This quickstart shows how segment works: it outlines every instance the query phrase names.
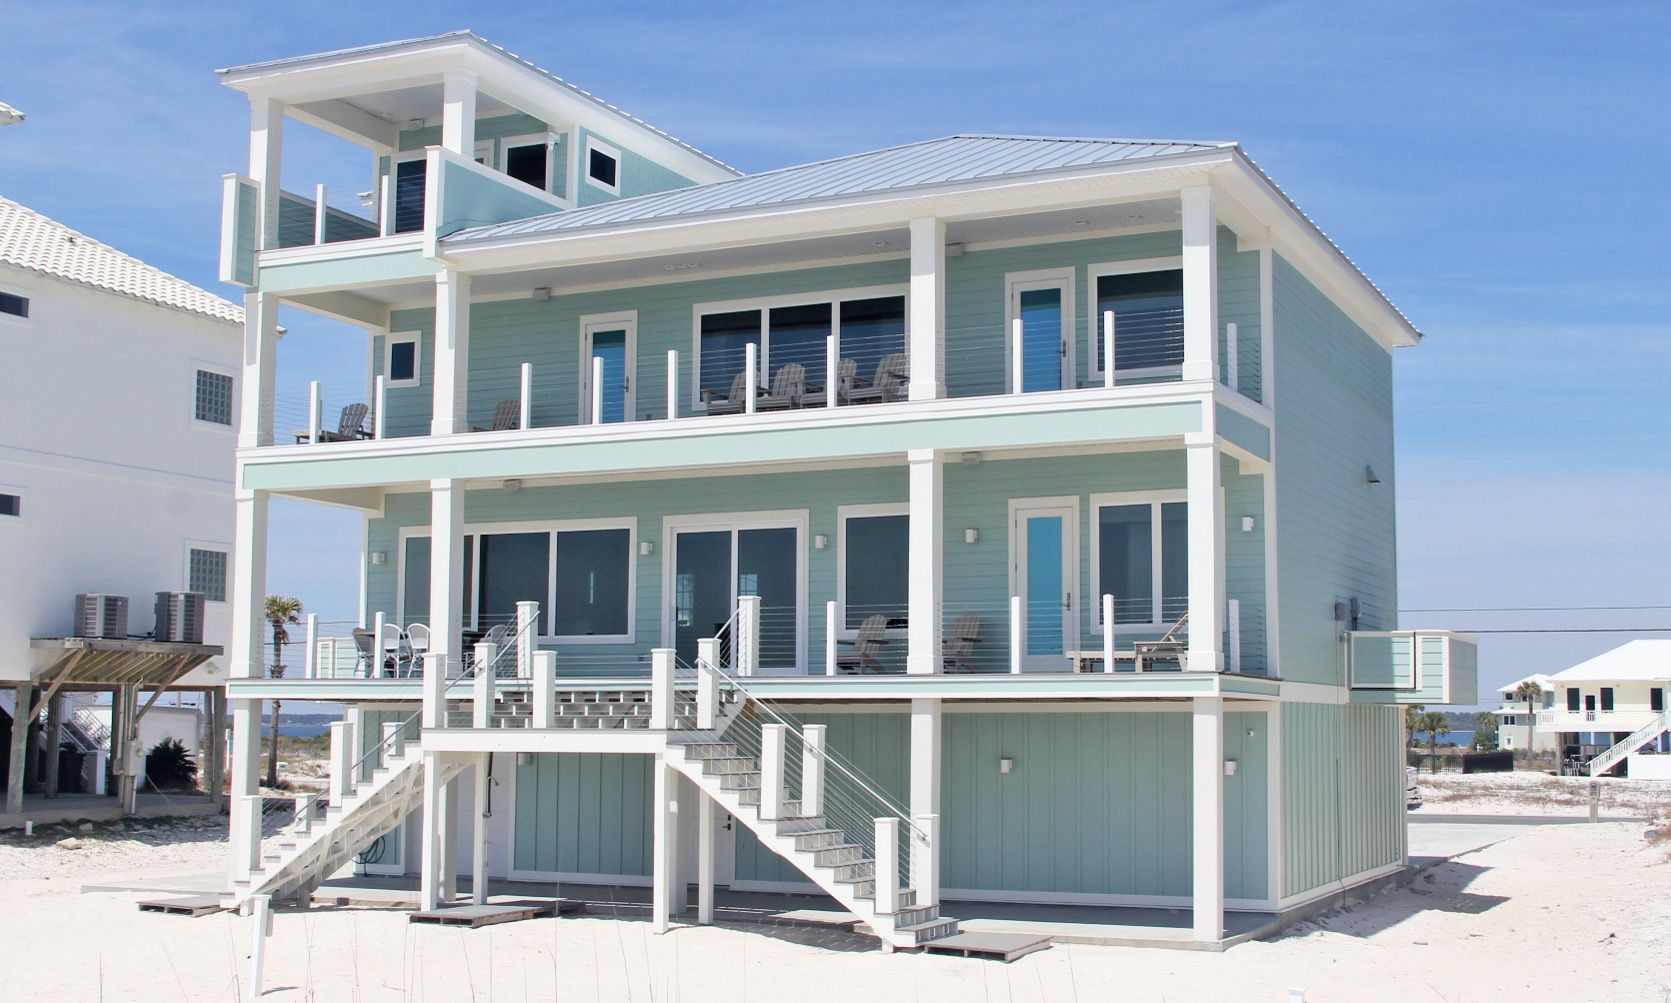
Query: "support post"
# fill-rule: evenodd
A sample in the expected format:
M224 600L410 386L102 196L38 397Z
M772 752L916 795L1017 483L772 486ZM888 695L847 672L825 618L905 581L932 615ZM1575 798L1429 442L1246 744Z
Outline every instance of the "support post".
M378 189L379 225L379 234L384 237L391 236L394 232L395 208L395 177L391 168L391 172L380 176Z
M1024 327L1022 319L1018 317L1011 322L1010 353L1010 393L1021 394L1024 389Z
M771 724L762 726L761 744L761 787L759 811L760 819L769 821L781 819L783 815L783 803L785 799L787 729L786 725Z
M1219 697L1199 697L1194 699L1192 708L1193 728L1192 786L1193 862L1192 917L1193 939L1202 942L1218 942L1223 934L1224 907L1223 699Z
M473 156L475 140L477 100L477 78L474 73L463 70L449 70L443 76L443 98L441 147L453 153L468 158Z
M674 874L677 858L677 814L676 801L677 773L666 761L665 754L657 753L654 757L653 809L652 928L655 934L667 933L675 906Z
M257 184L260 195L259 238L258 249L277 248L279 198L281 186L282 138L285 107L277 100L251 95L250 156L249 177Z
M1112 594L1104 594L1101 599L1103 626L1103 667L1105 672L1116 672L1116 640L1115 599Z
M910 221L910 247L909 314L907 326L907 348L909 359L908 399L913 401L938 399L945 396L944 352L945 304L945 221L925 216Z
M734 649L738 676L750 676L758 674L760 662L759 642L760 634L761 601L758 595L739 596Z
M589 424L598 425L604 423L602 414L604 369L602 356L594 356L591 361L590 377L589 410Z
M124 817L136 814L138 785L143 767L143 752L138 748L139 720L139 710L137 704L138 684L125 684L121 689L124 709L123 773L120 788L120 811Z
M745 390L745 412L749 414L755 413L756 409L759 382L758 361L758 346L751 342L745 346L746 385Z
M551 729L555 727L556 707L555 692L556 652L542 651L533 654L532 711L534 729Z
M913 823L929 837L927 845L914 840L910 844L911 887L917 891L917 906L939 902L939 847L936 828L941 808L943 722L941 701L922 697L911 702L910 795L909 808ZM929 820L930 829L923 826L923 819Z
M839 605L837 601L831 600L826 603L825 656L825 671L828 676L837 675L837 665L839 624Z
M384 722L381 727L380 746L382 754L379 758L381 763L386 765L392 760L402 757L404 753L404 737L402 733L401 724L397 722Z
M472 902L477 905L486 905L488 895L488 852L489 764L491 753L483 752L476 755L473 778L472 849L472 865L471 878Z
M229 818L229 843L232 848L230 874L234 880L246 878L259 859L250 841L260 839L258 783L260 749L261 701L248 699L230 700L232 707L233 729L229 796L236 809ZM120 756L119 731L112 727L112 757ZM253 827L247 806L253 798L257 806Z
M940 614L943 588L944 510L944 462L940 454L931 449L912 449L907 454L909 491L907 613L907 674L939 674L943 669Z
M696 725L698 730L711 730L716 727L719 709L719 693L718 682L714 672L707 668L697 667Z
M840 357L839 334L833 333L826 338L825 364L826 368L825 386L826 392L825 407L832 408L838 406L840 390L838 374Z
M474 646L474 668L472 710L472 728L485 729L491 726L496 697L496 670L494 666L498 652L498 645L490 643L480 643Z
M431 540L430 597L429 601L432 653L443 656L443 665L458 664L462 654L463 611L460 600L463 592L464 556L463 510L465 490L461 481L449 479L431 480Z
M439 882L440 893L444 901L453 902L457 895L457 824L456 813L458 790L456 777L441 786L438 838Z
M422 680L423 699L421 725L426 730L446 727L447 656L437 653L424 654L424 668Z
M436 289L433 365L434 383L431 434L438 436L467 432L468 385L469 313L472 280L469 274L450 269L444 269L435 275Z
M63 693L53 693L48 701L46 729L44 739L44 766L42 780L42 793L46 799L56 799L59 793L61 749L65 698Z
M651 715L650 728L669 732L675 728L675 648L658 648L652 650L651 677Z
M714 800L705 792L698 790L699 807L698 842L698 924L711 926L714 922L717 819Z
M303 678L312 680L319 677L317 659L318 637L318 613L307 613L305 627L305 645L303 668Z
M1238 325L1233 322L1226 324L1226 341L1224 381L1228 388L1234 391L1239 390L1239 342Z
M1116 319L1114 310L1105 310L1103 314L1102 327L1103 375L1105 388L1114 388L1116 384L1116 353Z
M531 429L531 407L533 372L533 364L528 362L523 362L520 367L519 404L519 429L526 430Z
M29 730L27 724L31 704L32 682L26 681L16 684L14 692L14 710L12 722L6 803L7 814L18 814L22 813L25 781L25 769L28 757L27 735ZM115 733L113 728L113 742Z
M1215 437L1209 432L1186 436L1187 533L1188 543L1188 652L1186 668L1191 671L1214 672L1222 670L1221 623L1225 608L1225 592L1222 556L1224 540L1221 506L1220 454Z
M890 817L874 819L875 860L874 865L874 902L877 913L883 915L897 914L900 890L898 842L899 836L899 819Z
M217 687L208 692L210 711L210 739L205 756L207 764L207 776L204 786L208 793L211 807L218 812L226 803L224 775L226 771L227 717L227 698L225 689Z
M1021 596L1011 596L1009 615L1009 649L1010 673L1017 674L1022 672L1023 653L1025 649L1025 609Z
M374 379L374 400L373 433L376 440L384 440L387 436L386 416L387 412L386 403L386 377L380 373Z
M1214 191L1209 184L1184 187L1180 192L1181 213L1184 322L1184 358L1181 374L1183 380L1216 381L1218 372L1217 336L1219 328L1217 318L1217 223Z
M516 635L514 639L515 674L518 679L528 680L532 675L532 657L535 650L539 631L536 623L540 612L539 603L535 601L518 601L516 605Z
M826 756L827 725L806 725L803 730L801 809L800 816L809 818L821 816L823 812L823 800Z
M1241 670L1241 642L1240 601L1236 599L1229 599L1226 604L1227 608L1225 661L1227 671L1238 674Z
M251 911L252 923L250 965L250 993L252 998L259 998L264 991L264 962L267 938L271 935L273 922L271 908L271 897L266 894L258 894L251 897L252 907Z
M420 867L420 904L422 910L429 911L439 908L443 901L441 886L441 832L447 822L443 819L444 803L444 786L441 781L441 753L425 752L423 787L423 825Z
M279 301L277 295L251 292L244 296L245 316L240 388L238 442L240 448L272 445L274 441L274 414Z
M678 350L670 349L667 353L666 376L666 417L670 420L677 419L679 412L678 401L679 397L678 386Z
M349 745L350 731L348 721L332 721L329 725L329 759L330 767L329 790L329 802L332 807L341 807L353 789L354 783L348 772L353 759Z
M322 417L321 383L316 380L309 383L309 410L307 430L309 444L317 444L320 440Z
M326 205L327 191L327 186L322 183L316 184L315 198L314 245L321 245L327 243L327 209Z

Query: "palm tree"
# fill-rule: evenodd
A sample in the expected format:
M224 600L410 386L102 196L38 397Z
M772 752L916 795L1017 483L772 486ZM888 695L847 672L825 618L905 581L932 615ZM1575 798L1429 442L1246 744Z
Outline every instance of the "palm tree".
M1542 687L1535 681L1528 679L1518 684L1514 692L1515 698L1525 700L1527 708L1527 732L1526 753L1530 755L1534 746L1535 720L1535 701L1542 693Z
M1487 711L1482 711L1474 714L1475 731L1471 744L1474 751L1495 751L1498 746L1498 720L1495 713Z
M1448 715L1442 712L1436 711L1421 713L1415 730L1428 733L1428 749L1433 762L1433 772L1438 773L1437 746L1441 737L1450 732L1450 723Z
M290 640L287 627L301 623L303 604L299 598L281 596L269 594L266 598L264 617L272 628L273 659L269 666L269 675L273 678L284 677L283 648ZM270 744L266 783L270 789L278 786L278 749L280 701L272 700L270 715Z

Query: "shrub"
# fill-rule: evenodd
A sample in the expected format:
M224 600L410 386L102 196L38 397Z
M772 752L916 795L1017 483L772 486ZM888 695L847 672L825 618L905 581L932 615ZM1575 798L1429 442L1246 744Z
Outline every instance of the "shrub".
M145 765L146 781L152 790L191 790L196 788L198 769L196 762L180 740L170 737L159 742L147 753Z

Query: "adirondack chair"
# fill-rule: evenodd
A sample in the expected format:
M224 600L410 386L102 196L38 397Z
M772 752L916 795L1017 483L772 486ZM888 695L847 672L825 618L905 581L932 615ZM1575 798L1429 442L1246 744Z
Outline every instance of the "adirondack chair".
M343 407L339 419L339 425L335 431L323 428L319 429L318 442L329 442L353 441L369 437L364 426L370 407L364 403L355 403ZM300 430L295 433L297 443L309 442L309 431Z
M973 672L978 670L973 658L975 647L979 640L980 618L977 613L966 613L959 616L942 640L942 656L944 672Z
M748 375L746 371L741 371L734 376L728 395L721 396L709 389L704 389L701 393L701 398L706 403L708 415L732 414L744 411L746 407L747 383Z
M886 642L887 616L883 614L873 614L863 621L854 640L838 640L837 671L857 673L880 673L886 670L879 657ZM850 649L844 654L838 650L842 645Z
M837 395L836 400L838 404L850 403L853 390L857 375L857 360L849 357L843 357L838 362L836 376L833 381L827 381L824 387L803 397L802 405L806 407L818 407L827 405L832 388Z
M757 410L773 410L800 407L807 390L804 365L797 363L788 363L778 368L774 376L770 392L760 398L757 404Z
M904 399L909 371L908 356L904 353L891 353L880 360L868 385L855 387L849 395L853 403L889 402Z
M1187 624L1188 616L1187 612L1157 641L1133 641L1135 671L1140 672L1147 671L1146 664L1156 661L1177 661L1180 670L1187 670L1188 643L1179 636Z
M521 410L519 400L501 400L495 407L492 416L489 427L472 426L471 432L514 430L520 428Z

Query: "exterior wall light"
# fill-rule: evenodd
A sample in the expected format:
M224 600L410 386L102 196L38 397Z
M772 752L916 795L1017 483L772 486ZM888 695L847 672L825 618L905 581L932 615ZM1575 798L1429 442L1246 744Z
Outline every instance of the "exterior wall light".
M814 545L815 549L820 550L827 549L829 542L829 537L824 534L817 534L814 538Z
M1011 774L1014 769L1014 759L1010 757L1002 757L999 762L999 769L1001 774L1006 775Z
M653 554L655 550L655 544L651 541L646 540L639 543L639 554L642 556L649 556Z
M1254 531L1255 525L1255 520L1253 516L1243 516L1241 519L1241 530L1245 533L1250 533Z
M375 566L382 566L387 564L387 553L383 551L374 551L369 554L371 564Z
M966 544L974 544L978 542L979 538L979 530L975 528L966 528L964 532L964 539Z
M1364 469L1366 483L1373 484L1380 484L1381 480L1374 470L1372 466L1366 465Z

